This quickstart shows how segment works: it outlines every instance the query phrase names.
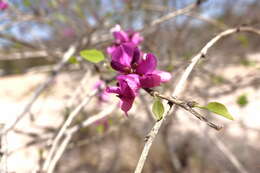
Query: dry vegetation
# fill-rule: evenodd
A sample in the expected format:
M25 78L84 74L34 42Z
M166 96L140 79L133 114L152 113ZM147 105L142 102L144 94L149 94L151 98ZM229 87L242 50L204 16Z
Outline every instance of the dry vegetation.
M134 172L147 138L153 143L143 169L142 173L216 173L223 172L258 173L260 168L260 120L259 116L260 96L260 2L256 0L219 0L192 1L186 0L138 0L134 1L128 0L121 1L107 0L74 0L36 1L10 1L8 9L0 12L0 20L5 22L0 24L0 123L4 125L1 135L1 153L1 172L6 173L48 172L67 173L123 173ZM236 120L230 121L205 111L199 112L210 121L225 126L221 131L214 130L188 112L177 106L166 116L155 139L146 136L155 124L161 123L154 119L151 110L153 98L143 90L126 118L118 106L118 98L112 95L107 103L100 103L92 86L100 79L108 81L116 75L108 67L109 56L105 62L93 64L83 60L79 55L80 50L94 48L105 52L106 47L111 44L111 34L108 30L118 23L124 28L133 28L141 33L145 38L141 48L147 52L153 52L158 57L160 68L173 74L173 80L155 89L169 97L179 84L182 75L194 56L215 36L231 28L235 28L242 32L235 32L217 42L204 54L199 55L201 59L190 74L178 97L185 100L195 100L203 105L211 101L219 101L225 104ZM71 56L77 56L79 63L74 65L68 61ZM245 32L247 27L253 28L253 32ZM67 121L67 127L62 128ZM108 119L109 126L106 125Z

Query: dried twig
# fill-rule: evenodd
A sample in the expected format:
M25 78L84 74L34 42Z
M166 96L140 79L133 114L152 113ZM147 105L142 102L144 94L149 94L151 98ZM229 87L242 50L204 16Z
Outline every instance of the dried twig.
M48 170L48 168L50 164L52 158L55 153L55 152L58 147L60 141L62 137L65 133L67 129L75 118L85 105L87 105L93 96L96 95L97 91L98 90L95 90L91 92L93 93L88 94L84 99L69 115L67 119L59 131L52 144L52 146L49 153L48 154L47 158L44 163L43 168L44 171Z
M13 123L10 124L9 127L8 127L2 131L1 130L1 134L4 134L13 129L18 122L30 111L31 107L33 104L44 90L53 82L56 76L65 65L69 59L76 51L76 46L74 45L72 45L64 54L62 59L54 68L52 73L44 83L35 90L34 94L27 104L26 105L21 114L19 115L18 116Z
M215 130L219 130L223 127L218 125L217 125L211 122L199 113L192 108L195 106L196 102L192 101L186 101L182 100L172 97L170 97L163 95L156 91L149 89L145 89L148 93L154 97L158 97L162 99L167 100L170 105L174 104L181 107L182 108L194 115L195 117L204 122L209 126L215 129Z
M199 5L196 3L194 3L186 7L172 12L153 21L152 22L150 25L150 26L154 26L164 22L173 18L179 15L189 12L193 9L197 7Z
M212 39L203 47L199 53L192 58L191 62L184 72L176 86L175 90L173 92L172 97L176 97L180 95L184 90L187 80L193 69L198 62L201 58L205 57L209 49L221 39L222 39L227 36L240 32L249 32L254 33L260 35L260 30L250 27L239 27L237 28L229 29L220 33ZM155 138L163 122L168 115L169 114L165 114L162 119L156 122L153 127L148 136L143 149L135 170L135 173L141 173L145 162L147 158L148 154L148 153ZM170 110L172 109L172 105L169 109Z
M239 161L233 153L225 146L221 140L217 138L215 134L211 133L206 133L207 135L214 143L219 149L230 161L240 173L248 173L248 172L244 167Z
M75 133L76 132L83 127L87 127L100 120L101 120L106 117L110 115L117 107L117 105L113 105L108 108L104 109L103 111L96 115L89 118L82 122L82 124L75 126L71 128L67 131L66 132L66 136L62 143L61 144L58 148L56 153L53 157L53 158L50 163L50 165L47 171L47 173L51 173L53 172L56 165L60 159L64 152L72 137Z

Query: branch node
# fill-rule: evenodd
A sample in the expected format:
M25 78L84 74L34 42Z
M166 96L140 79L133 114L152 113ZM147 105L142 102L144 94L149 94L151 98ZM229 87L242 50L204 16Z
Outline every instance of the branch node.
M198 103L194 101L188 101L187 103L187 107L188 106L191 108L195 107Z
M144 141L145 142L147 142L149 140L150 136L149 134L145 136Z

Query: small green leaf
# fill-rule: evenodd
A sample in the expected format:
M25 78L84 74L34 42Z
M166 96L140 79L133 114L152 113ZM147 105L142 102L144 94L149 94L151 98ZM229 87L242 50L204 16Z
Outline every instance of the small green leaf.
M84 59L93 63L98 63L104 60L104 56L102 52L95 49L91 49L93 50L84 50L80 52L80 54Z
M231 114L230 114L225 106L225 105L222 104L217 102L211 102L209 103L205 106L196 105L195 107L196 107L207 110L211 112L215 113L224 117L231 120L234 120Z
M164 107L160 99L156 98L154 102L152 107L152 111L157 120L161 120L163 116L164 111Z
M78 64L78 61L76 57L75 56L71 56L73 57L70 57L69 62L72 64Z
M248 104L248 100L246 94L242 94L244 95L240 95L237 99L237 104L241 107L243 107L247 105Z
M30 0L24 0L23 2L26 7L28 7L32 5Z

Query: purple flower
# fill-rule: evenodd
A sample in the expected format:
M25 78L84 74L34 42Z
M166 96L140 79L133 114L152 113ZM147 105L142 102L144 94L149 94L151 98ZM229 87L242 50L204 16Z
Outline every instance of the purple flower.
M143 41L143 37L141 36L139 32L134 32L133 30L129 30L125 32L128 34L129 41L136 45L138 45Z
M142 88L150 88L158 86L162 83L165 82L169 81L171 78L171 77L170 73L156 70L157 65L157 61L155 56L153 54L149 53L145 55L144 54L144 59L141 60L136 69L136 73L139 74L140 84Z
M123 31L119 25L116 25L112 30L113 35L115 38L115 43L111 46L107 48L107 52L111 55L111 67L122 74L117 77L118 87L109 87L105 90L109 93L116 93L121 100L121 108L126 114L131 108L135 98L137 95L140 88L152 88L160 85L161 83L169 81L171 77L170 73L163 71L156 70L157 64L157 60L155 56L151 53L143 55L143 54L137 46L144 40L140 35L140 34L131 30ZM139 58L143 56L143 59Z
M140 34L131 30L127 31L122 31L120 25L116 25L111 31L112 32L115 39L115 43L111 46L107 48L107 53L111 55L111 60L112 58L111 64L112 68L122 73L127 73L127 74L132 72L132 69L135 69L136 65L139 61L141 54L142 54L138 48L138 44L140 44L143 39L140 35Z
M132 31L134 30L130 30L126 31L122 30L120 25L116 25L115 27L111 29L111 33L112 32L115 39L115 43L118 44L126 43L126 42L134 44L136 46L137 46L143 41L143 37L137 32Z
M140 50L136 47L129 43L125 43L121 45L117 47L116 47L111 56L112 60L111 61L111 67L116 70L123 73L131 73L138 63L139 62L141 53Z
M4 10L8 8L8 4L5 2L1 0L0 1L0 10Z
M118 83L118 87L109 87L105 90L109 93L116 93L121 100L121 108L125 113L127 116L127 113L131 108L135 98L137 95L140 88L139 76L135 74L130 74L126 75L119 75L117 78Z

